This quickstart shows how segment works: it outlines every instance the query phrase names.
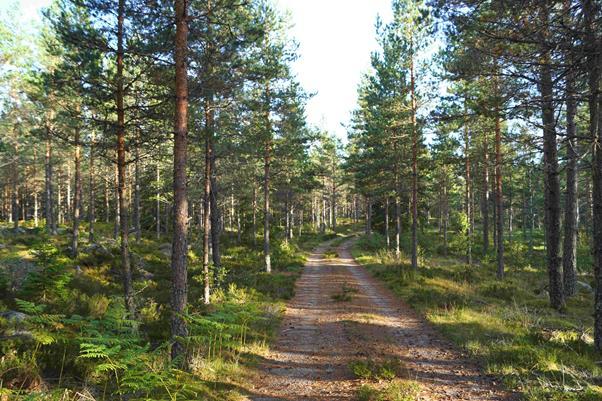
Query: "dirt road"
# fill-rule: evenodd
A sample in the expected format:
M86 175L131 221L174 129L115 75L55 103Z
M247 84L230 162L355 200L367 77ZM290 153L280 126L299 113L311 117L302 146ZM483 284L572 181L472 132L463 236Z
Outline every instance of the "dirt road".
M355 378L349 366L350 362L361 360L394 360L400 362L408 378L418 381L420 388L419 400L459 400L490 401L511 399L508 395L497 387L492 379L481 374L476 365L455 349L428 324L354 261L349 250L351 240L337 248L338 258L323 259L327 245L317 248L310 257L296 286L296 296L289 302L276 343L261 367L261 373L251 398L255 401L300 400L353 400L358 387L365 382Z

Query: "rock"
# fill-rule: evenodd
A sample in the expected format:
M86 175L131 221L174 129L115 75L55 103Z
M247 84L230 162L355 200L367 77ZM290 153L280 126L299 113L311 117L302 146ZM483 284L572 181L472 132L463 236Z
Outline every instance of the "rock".
M30 317L26 314L21 312L10 310L9 311L5 311L0 313L0 317L1 317L7 320L12 323L22 323Z
M17 228L13 228L12 232L19 235L26 234L27 232L24 228L20 227L15 227Z
M576 290L579 292L593 293L593 289L590 285L586 283L581 281L577 281L576 284Z
M154 278L154 274L143 269L139 269L139 271L138 271L143 279L146 280L151 280Z
M111 253L107 248L102 245L97 243L93 243L88 246L84 249L85 252L95 256L103 257L104 258L108 258L113 257Z
M5 260L0 265L0 270L2 268L8 280L9 286L9 290L13 292L20 290L24 282L29 274L39 270L39 267L34 263L24 259L16 259L12 260Z
M161 244L159 247L160 252L164 254L165 256L170 257L171 257L172 251L172 245L169 243L163 243L165 244Z
M1 243L0 244L0 250L6 249L6 245Z
M8 337L11 338L15 339L28 340L33 340L34 338L33 334L31 331L25 330L13 330L13 331L9 333Z
M146 265L143 258L139 255L133 252L130 252L130 260L133 267L137 269L144 270L146 266Z

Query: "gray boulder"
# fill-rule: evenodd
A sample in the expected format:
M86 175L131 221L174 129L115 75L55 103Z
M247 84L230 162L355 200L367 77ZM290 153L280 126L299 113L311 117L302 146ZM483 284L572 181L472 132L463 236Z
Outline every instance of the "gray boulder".
M165 244L161 244L159 247L160 252L164 254L165 256L170 257L171 257L172 251L172 245L169 243L163 243Z
M85 252L95 256L103 257L104 258L108 258L113 257L111 253L106 247L102 245L97 243L93 243L88 246L84 249Z
M581 281L577 281L576 284L576 288L578 292L594 293L593 292L593 288L587 283Z
M0 317L1 317L7 320L12 323L21 323L28 319L29 317L27 314L20 312L12 310L8 310L0 313Z

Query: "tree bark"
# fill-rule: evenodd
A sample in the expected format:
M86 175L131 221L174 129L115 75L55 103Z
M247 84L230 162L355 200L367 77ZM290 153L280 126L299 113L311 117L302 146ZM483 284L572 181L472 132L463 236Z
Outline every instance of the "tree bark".
M388 251L390 247L389 224L389 197L385 195L385 222L384 220L385 226L385 231L386 247Z
M417 165L418 149L418 145L417 110L415 90L414 61L414 55L411 53L410 64L410 84L411 102L412 108L411 112L412 128L412 193L411 206L412 216L411 249L411 265L414 270L418 270L418 241L417 237L418 211L418 169Z
M265 108L264 113L265 111L265 125L264 160L264 170L263 185L264 205L263 209L264 219L264 235L263 242L264 264L266 272L271 273L272 270L271 265L270 238L270 222L271 218L270 211L270 172L272 160L272 154L273 138L272 127L270 119L271 101L270 85L266 82L265 89Z
M588 87L589 127L589 135L593 143L592 150L592 201L593 246L595 277L596 288L594 302L594 344L597 351L602 351L602 148L602 125L600 109L602 108L602 96L600 96L601 61L602 61L600 38L598 34L600 26L596 21L600 13L600 6L594 0L582 0L585 34L585 47L587 55Z
M205 135L205 159L204 182L203 225L203 250L204 300L205 305L210 303L210 254L211 206L211 178L212 174L211 170L212 150L212 130L213 116L209 108L208 102L205 102L205 120L206 124Z
M567 154L564 229L563 256L562 262L563 270L563 278L564 292L566 296L574 296L576 289L577 236L578 224L578 161L575 118L577 110L577 104L575 96L575 72L573 68L574 61L572 55L572 48L567 51L570 65L566 78L566 137ZM565 10L570 7L565 0ZM567 17L570 15L567 11Z
M501 144L502 140L501 135L501 121L499 99L499 90L497 80L496 82L495 117L495 179L496 183L495 200L496 239L496 250L497 272L496 274L498 279L503 279L505 274L504 261L504 238L503 231L504 227L503 210L502 166L502 155Z
M140 136L138 133L136 136L135 151L134 158L135 156L134 173L134 218L135 236L136 242L140 242L142 233L141 232L141 212L140 205L141 201L140 184Z
M215 269L218 273L221 269L221 251L220 242L223 225L221 220L222 218L222 214L219 208L219 187L217 181L216 155L213 144L213 137L212 135L210 145L212 146L211 159L211 200L210 204L211 208L211 231L212 253L212 258Z
M371 236L372 232L372 201L370 197L366 197L366 234Z
M79 233L81 213L82 186L81 173L81 154L80 131L79 126L75 128L74 141L75 145L74 156L75 177L72 209L73 216L72 217L72 234L71 249L73 258L77 258L79 251Z
M470 147L470 137L468 121L464 121L464 146L465 168L465 210L467 221L466 234L466 261L469 266L472 266L472 223L471 218L472 214L471 203L471 170ZM464 99L464 107L465 115L467 112L466 103L466 99Z
M13 225L15 229L19 227L19 211L20 207L19 194L19 171L20 165L19 148L16 136L16 127L13 133L15 134L14 141L14 161L11 167L12 174L11 175L12 186L11 203L11 213Z
M488 136L487 130L484 131L483 138L483 180L482 209L482 218L483 220L482 225L483 254L486 255L489 253L489 213L490 193L489 186L489 159Z
M114 208L115 212L113 232L113 236L116 241L119 236L120 224L119 194L119 176L118 163L116 162L114 166L114 203L115 201ZM116 154L117 157L117 151Z
M160 187L161 189L160 172L160 167L158 162L156 165L156 212L155 210L156 216L155 215L156 225L156 238L160 240L161 234L161 199L160 201L161 194Z
M545 219L546 244L549 281L549 290L551 306L557 310L563 310L565 306L562 272L562 267L560 257L560 218L561 214L560 201L560 188L558 167L557 140L553 99L554 99L550 51L547 45L547 39L549 27L549 6L546 0L540 9L540 15L542 26L542 33L540 49L541 53L540 68L540 85L543 132L544 171Z
M133 284L130 260L129 247L129 228L128 205L126 197L126 155L125 132L124 86L123 78L124 36L125 0L119 0L117 21L118 25L117 30L117 56L116 94L117 128L117 161L118 183L118 196L120 232L120 250L122 275L125 303L130 318L135 318L135 308Z
M264 154L264 180L263 184L264 200L264 242L263 246L264 256L264 263L266 272L271 273L270 237L270 177L271 155L272 140L271 139L271 128L269 123L269 116L265 116L268 118L268 123L267 125L268 131L267 135L269 136L265 143Z
M171 355L173 359L183 356L185 350L182 338L188 335L186 323L183 317L186 308L188 287L187 282L187 234L188 228L187 224L188 216L187 185L187 138L188 130L187 126L188 108L187 60L188 14L188 0L175 0L175 23L176 27L174 60L175 64L175 95L174 148L174 218L171 265L172 269L172 284L171 305L172 311L171 324L172 346Z
M255 179L255 175L253 178L253 189L252 210L252 235L253 245L256 246L257 242L257 189Z
M57 235L57 230L54 209L53 179L52 158L52 151L51 128L47 122L46 129L46 134L45 143L46 147L45 158L45 206L46 228L47 232L52 235Z
M89 235L89 242L93 244L95 240L94 225L96 217L95 206L95 200L96 196L95 192L94 171L94 162L95 140L93 133L90 145L90 149L89 170L88 174L89 182L89 198L88 213Z

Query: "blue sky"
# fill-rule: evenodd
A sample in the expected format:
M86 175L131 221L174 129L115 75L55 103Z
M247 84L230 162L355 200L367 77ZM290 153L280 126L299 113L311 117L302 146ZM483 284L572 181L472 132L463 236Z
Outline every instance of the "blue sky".
M279 7L290 12L292 36L300 43L300 57L294 66L294 70L306 91L317 94L310 100L307 110L308 119L311 124L335 134L343 140L346 136L346 129L341 125L348 123L351 111L355 108L357 97L357 86L363 72L368 70L371 51L377 48L374 26L378 14L386 20L390 17L390 0L274 0ZM15 10L15 4L20 4L21 26L31 26L31 21L38 20L41 8L50 4L51 0L0 0L0 12L4 14L11 9Z

